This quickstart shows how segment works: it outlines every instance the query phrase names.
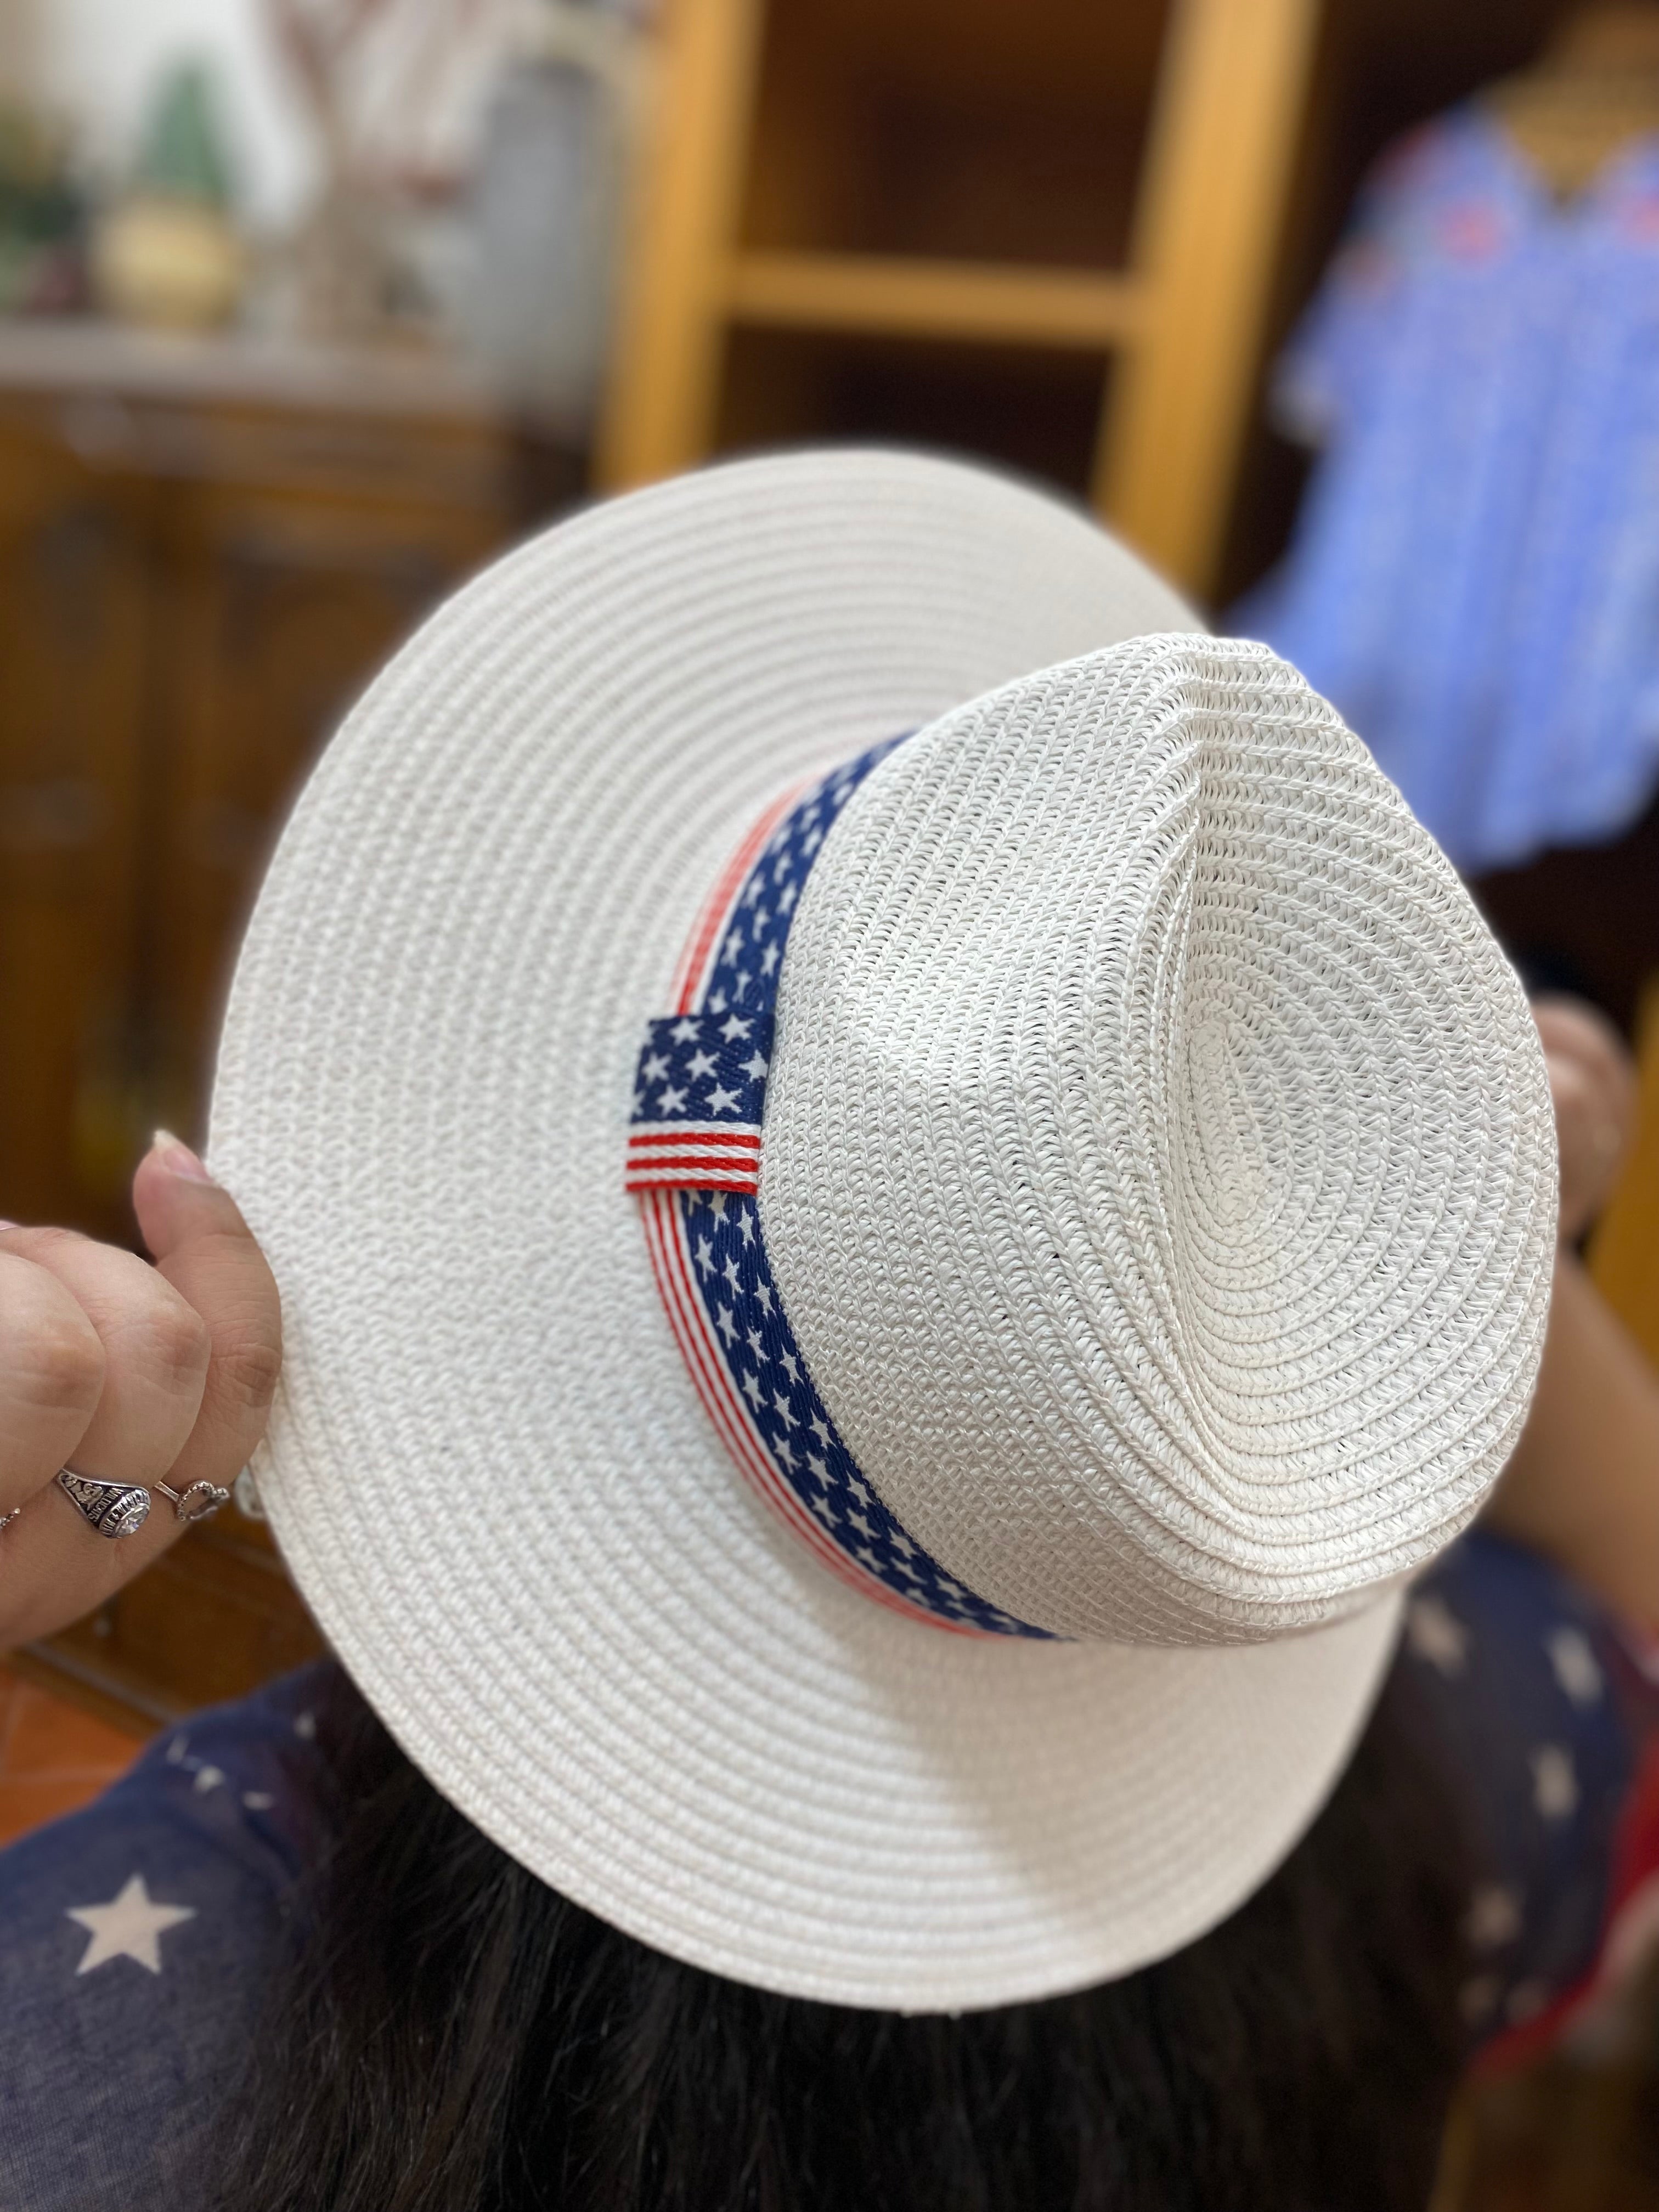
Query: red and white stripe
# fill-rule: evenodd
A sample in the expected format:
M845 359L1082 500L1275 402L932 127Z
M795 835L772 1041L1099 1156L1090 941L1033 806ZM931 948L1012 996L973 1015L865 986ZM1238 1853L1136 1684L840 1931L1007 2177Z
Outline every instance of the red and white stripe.
M629 1132L624 1173L625 1187L631 1191L690 1187L754 1194L758 1189L761 1134L758 1124L691 1122L638 1126Z
M837 1578L892 1611L948 1633L979 1638L987 1632L971 1624L954 1622L905 1599L842 1548L788 1483L732 1379L696 1285L684 1211L675 1193L659 1188L641 1191L641 1210L655 1279L678 1348L703 1406L738 1469L760 1497Z
M833 1575L888 1609L947 1633L978 1638L986 1633L972 1624L954 1622L921 1606L910 1603L842 1548L788 1482L732 1378L696 1283L686 1222L676 1188L696 1148L730 1140L728 1182L722 1158L719 1181L710 1172L709 1155L702 1151L695 1182L702 1187L755 1192L759 1183L760 1130L752 1125L654 1124L630 1130L625 1174L627 1188L637 1193L653 1273L675 1340L702 1403L738 1468L751 1487ZM798 800L809 778L793 787L761 816L734 853L697 920L677 973L671 1012L687 1013L700 1006L734 905L772 830Z

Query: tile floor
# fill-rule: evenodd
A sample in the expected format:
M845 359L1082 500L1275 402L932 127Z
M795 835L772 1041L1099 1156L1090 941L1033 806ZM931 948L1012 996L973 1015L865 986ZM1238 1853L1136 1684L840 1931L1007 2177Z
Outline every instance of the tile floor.
M13 1674L0 1664L0 1845L88 1802L126 1769L142 1747L137 1741Z

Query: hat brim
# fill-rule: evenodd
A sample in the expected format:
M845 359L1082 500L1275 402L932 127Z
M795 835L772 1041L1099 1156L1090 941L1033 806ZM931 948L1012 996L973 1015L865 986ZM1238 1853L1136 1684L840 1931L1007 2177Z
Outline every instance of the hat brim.
M621 1162L641 1026L664 1008L686 930L738 836L781 787L1014 677L1131 635L1197 625L1175 595L1084 517L1006 480L916 456L843 452L714 469L588 512L504 559L442 609L382 675L330 748L283 837L241 952L221 1050L210 1156L270 1255L284 1297L289 1358L258 1477L277 1540L325 1634L409 1757L489 1837L544 1880L635 1937L702 1967L787 1994L909 2011L975 2008L1042 1996L1122 1973L1194 1940L1256 1888L1308 1826L1347 1759L1393 1649L1397 1599L1317 1632L1251 1648L1166 1650L962 1638L896 1618L835 1581L756 1500L707 1421L668 1330Z

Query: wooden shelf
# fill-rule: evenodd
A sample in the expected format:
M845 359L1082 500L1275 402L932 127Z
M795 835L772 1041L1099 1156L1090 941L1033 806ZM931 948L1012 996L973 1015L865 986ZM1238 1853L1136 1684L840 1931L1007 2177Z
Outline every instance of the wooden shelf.
M595 471L601 489L623 489L694 465L713 452L723 418L733 331L972 346L1101 357L1101 397L1086 494L1097 511L1174 580L1200 594L1214 583L1258 356L1322 0L1127 0L1121 9L1036 0L1018 10L952 7L948 0L661 0L657 84Z
M1146 325L1146 289L1132 277L1072 270L881 257L752 252L738 255L728 266L722 290L725 310L732 321L757 325L1093 349L1109 349L1136 337Z

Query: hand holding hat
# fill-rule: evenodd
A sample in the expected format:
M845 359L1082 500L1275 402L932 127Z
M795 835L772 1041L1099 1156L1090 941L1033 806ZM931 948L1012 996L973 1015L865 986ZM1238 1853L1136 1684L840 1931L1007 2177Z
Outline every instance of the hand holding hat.
M0 1237L0 1650L55 1632L107 1600L223 1497L263 1432L281 1358L281 1319L274 1281L235 1205L187 1148L162 1133L137 1170L134 1207L156 1264L63 1230L3 1225Z

